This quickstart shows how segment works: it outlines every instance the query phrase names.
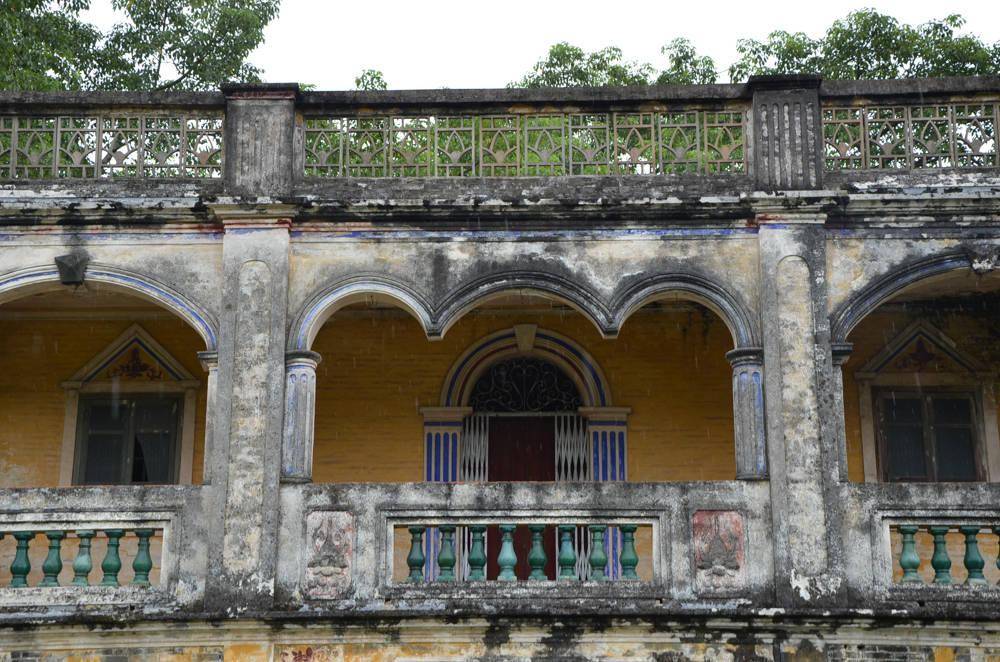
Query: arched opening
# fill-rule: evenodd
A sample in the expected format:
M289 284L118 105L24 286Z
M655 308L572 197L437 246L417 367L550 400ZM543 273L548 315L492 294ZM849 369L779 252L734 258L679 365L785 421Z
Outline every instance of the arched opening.
M491 295L452 323L445 337L429 343L424 326L391 300L371 296L340 307L316 333L311 349L323 357L316 370L312 480L316 482L375 482L501 480L609 480L656 481L731 480L738 474L734 457L733 368L726 356L735 344L730 326L704 304L665 295L635 308L616 339L605 339L591 321L555 296L521 290ZM544 465L513 461L517 469L531 474L491 475L501 465L489 455L500 452L500 434L507 438L536 438L537 448L506 455L514 459L531 451L545 457Z
M842 368L848 476L854 482L967 482L1000 480L1000 435L997 424L997 393L994 385L1000 369L1000 273L977 274L968 268L953 268L915 282L878 301L859 301L855 306L871 310L854 324L846 338L851 352Z
M55 487L79 485L178 484L201 483L203 475L208 380L198 357L215 334L209 325L199 328L152 297L142 296L135 290L89 278L85 284L67 287L56 282L39 282L20 289L5 290L0 312L0 332L5 340L0 352L0 487Z

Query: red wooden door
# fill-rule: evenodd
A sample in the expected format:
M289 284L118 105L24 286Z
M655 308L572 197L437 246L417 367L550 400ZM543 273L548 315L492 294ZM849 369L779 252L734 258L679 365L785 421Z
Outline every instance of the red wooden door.
M531 481L555 481L555 455L554 420L550 417L527 417L494 417L490 418L487 480L494 482ZM527 579L530 569L527 559L531 544L530 531L523 525L518 527L514 535L514 548L518 559L515 571L519 579ZM488 555L487 574L489 579L495 579L500 571L496 560L500 549L500 531L495 527L490 527L488 534ZM555 579L556 557L554 526L545 529L543 538L547 561L545 572L550 579Z

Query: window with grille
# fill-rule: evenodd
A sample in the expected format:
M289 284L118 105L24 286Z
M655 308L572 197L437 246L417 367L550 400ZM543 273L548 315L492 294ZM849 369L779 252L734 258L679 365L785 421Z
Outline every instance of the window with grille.
M76 463L74 483L83 485L114 484L175 483L178 479L178 439L182 410L182 398L177 396L153 394L123 396L81 396L78 415Z
M982 480L979 441L977 431L977 408L974 393L961 391L892 390L879 390L874 394L877 414L877 432L882 480L890 482L923 481L971 481Z

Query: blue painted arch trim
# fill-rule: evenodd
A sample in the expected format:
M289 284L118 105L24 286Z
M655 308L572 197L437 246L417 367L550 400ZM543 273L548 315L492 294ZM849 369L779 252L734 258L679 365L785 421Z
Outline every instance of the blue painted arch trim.
M202 307L170 287L148 276L98 263L91 263L87 268L85 274L86 281L97 282L118 287L133 292L162 306L183 319L199 333L206 345L206 351L215 351L217 347L217 324L213 316ZM58 270L53 266L45 266L20 270L0 276L0 301L7 299L12 295L25 288L58 284L59 280Z
M856 325L879 306L912 285L925 279L952 271L972 268L969 256L963 252L950 252L921 259L901 266L888 272L877 278L843 303L831 314L831 342L836 343L843 343Z

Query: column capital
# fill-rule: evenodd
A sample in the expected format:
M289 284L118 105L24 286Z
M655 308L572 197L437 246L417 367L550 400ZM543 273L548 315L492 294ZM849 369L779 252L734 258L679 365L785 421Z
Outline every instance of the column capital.
M294 350L286 352L286 367L297 366L310 366L314 368L321 364L322 358L320 354L314 351L308 350Z
M461 422L467 416L473 413L472 407L442 407L428 406L420 408L420 412L424 417L424 422Z
M197 357L204 370L207 372L218 369L218 351L201 351L197 353Z
M833 363L836 366L842 366L849 359L851 354L853 351L853 343L847 342L831 342L831 348Z
M762 365L764 357L764 351L762 347L739 347L729 351L724 355L733 368L743 365Z
M207 204L206 207L216 220L220 222L227 233L236 230L252 230L289 229L297 209L296 205L273 203L264 198L260 201L241 201L234 199L222 199L217 202Z
M630 407L616 407L610 406L608 407L581 407L577 410L581 415L592 421L626 422L632 410Z

